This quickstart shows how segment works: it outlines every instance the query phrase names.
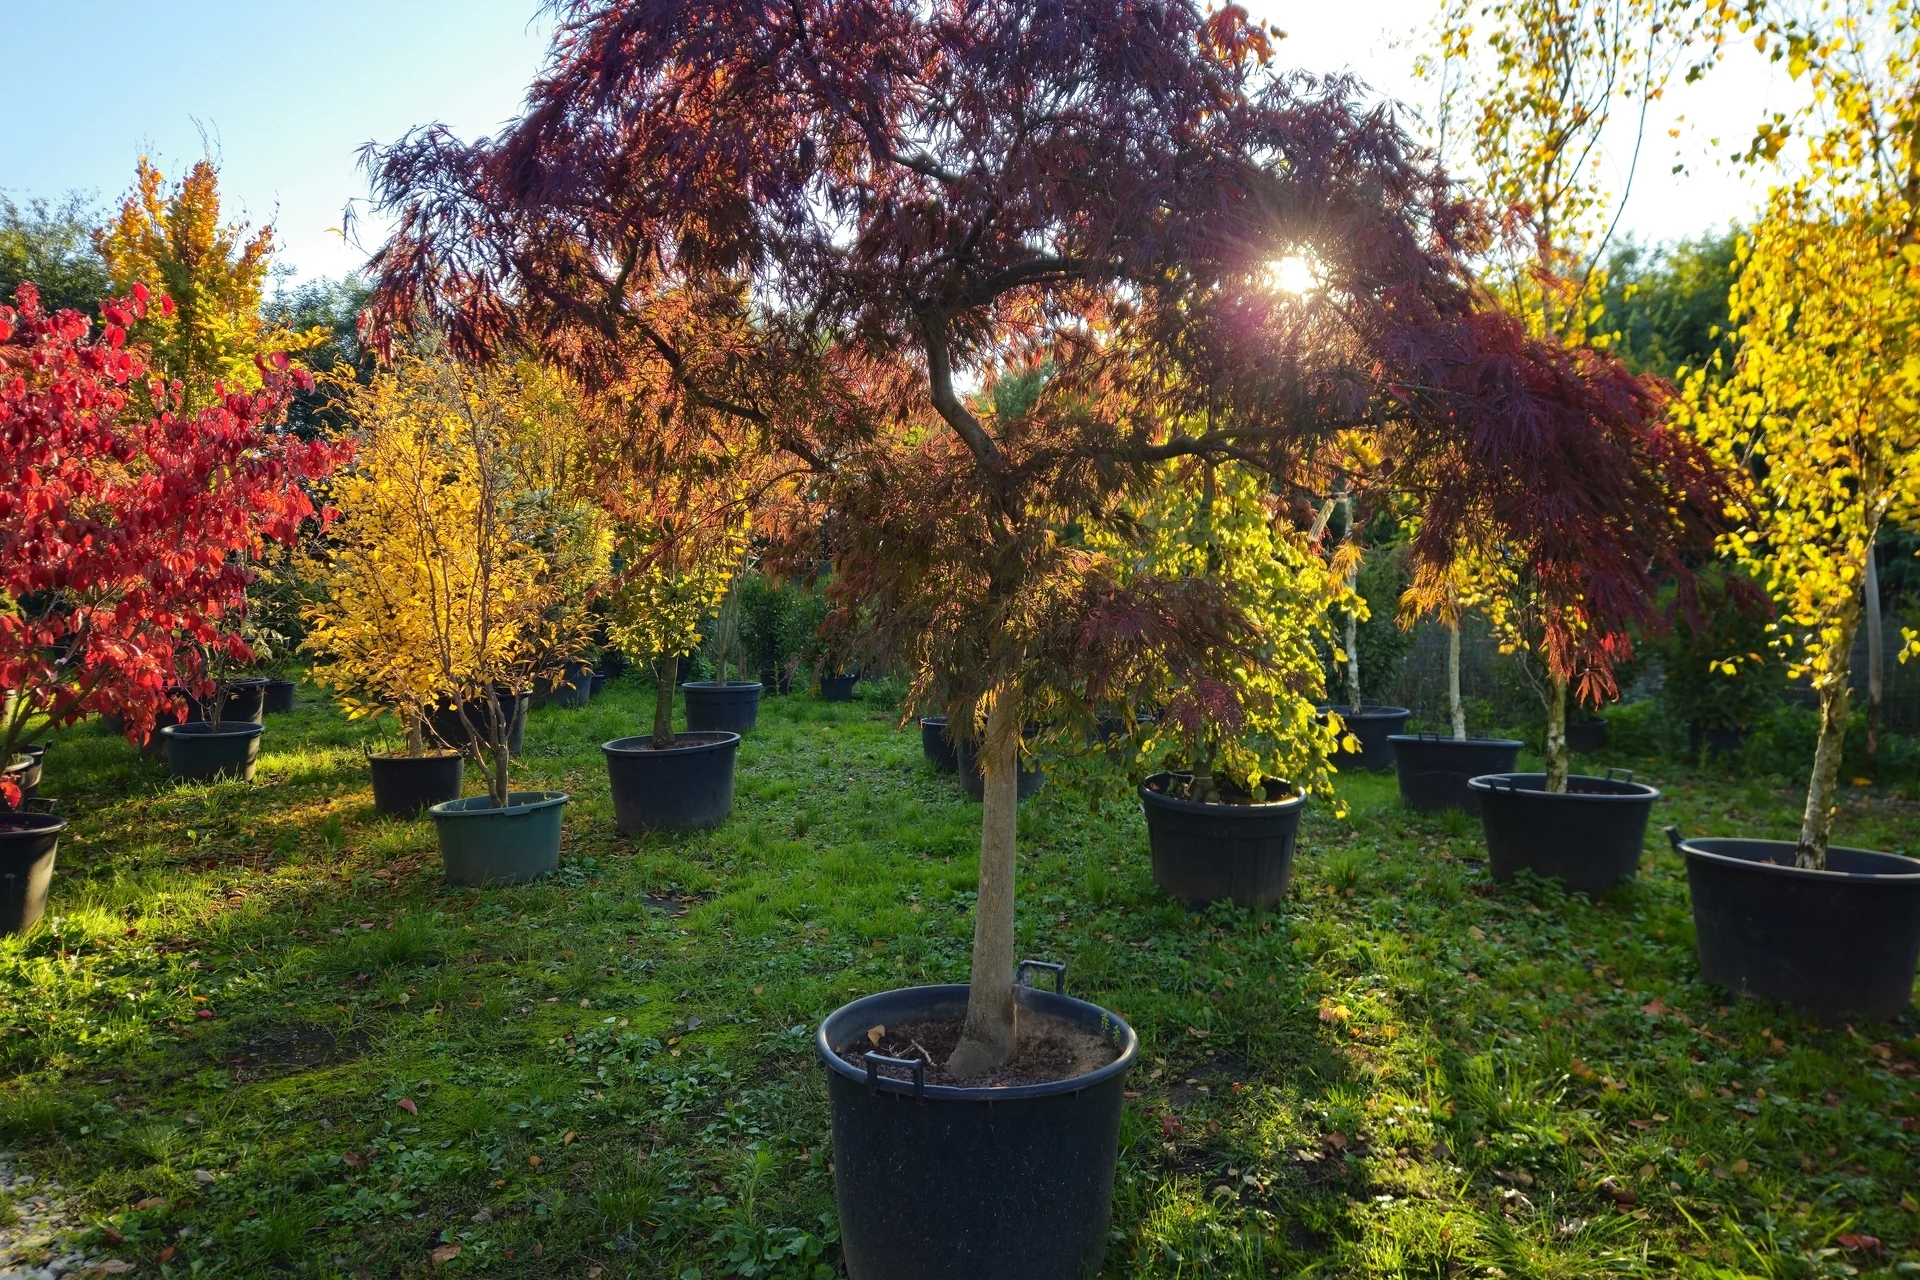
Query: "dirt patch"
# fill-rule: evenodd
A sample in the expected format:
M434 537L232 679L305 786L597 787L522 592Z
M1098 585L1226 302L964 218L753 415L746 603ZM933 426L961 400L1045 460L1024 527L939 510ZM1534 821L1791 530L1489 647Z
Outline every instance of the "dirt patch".
M868 1050L884 1057L927 1062L924 1077L928 1085L1001 1088L1052 1082L1089 1074L1113 1062L1118 1055L1115 1046L1107 1039L1067 1020L1022 1009L1019 1014L1017 1046L1014 1055L1004 1067L975 1078L957 1079L944 1068L958 1043L963 1022L959 1020L927 1020L879 1028L876 1044L872 1030L861 1043L866 1047L840 1050L841 1058L863 1072ZM876 1070L885 1078L911 1081L909 1069L882 1064Z
M366 1045L366 1034L355 1029L339 1033L318 1024L284 1024L259 1028L238 1043L225 1049L221 1055L230 1065L254 1079L267 1075L328 1065L362 1056Z

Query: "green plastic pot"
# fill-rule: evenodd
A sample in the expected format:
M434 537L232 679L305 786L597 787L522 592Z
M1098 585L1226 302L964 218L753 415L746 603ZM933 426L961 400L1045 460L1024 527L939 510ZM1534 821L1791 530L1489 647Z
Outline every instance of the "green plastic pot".
M446 882L457 885L520 883L533 880L557 870L564 807L570 797L565 792L509 792L507 807L494 807L489 796L468 797L436 804L427 811L436 824Z
M218 731L207 722L191 721L183 724L167 725L161 730L169 772L178 779L201 781L224 777L251 781L254 777L263 726L248 722L223 722Z

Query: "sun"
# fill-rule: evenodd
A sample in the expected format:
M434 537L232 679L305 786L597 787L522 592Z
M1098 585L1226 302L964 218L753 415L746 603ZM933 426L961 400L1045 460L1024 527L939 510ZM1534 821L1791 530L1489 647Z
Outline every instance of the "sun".
M1277 291L1301 296L1318 291L1321 285L1317 264L1313 258L1304 254L1293 254L1270 263L1266 270L1267 285Z

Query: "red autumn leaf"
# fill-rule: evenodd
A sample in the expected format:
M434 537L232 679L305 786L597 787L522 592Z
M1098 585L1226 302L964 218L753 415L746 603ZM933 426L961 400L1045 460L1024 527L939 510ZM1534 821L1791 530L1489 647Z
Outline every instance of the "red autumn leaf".
M206 1007L201 1007L194 1012L197 1019L208 1020L213 1019L215 1015L214 1011Z
M1877 1257L1885 1257L1885 1250L1882 1240L1872 1235L1852 1233L1844 1233L1835 1237L1835 1242L1843 1248L1851 1251L1869 1253Z
M1657 997L1641 1007L1641 1012L1652 1016L1663 1015L1667 1010L1662 1001Z
M399 1099L396 1105L410 1114L418 1115L418 1107L412 1098L403 1098Z

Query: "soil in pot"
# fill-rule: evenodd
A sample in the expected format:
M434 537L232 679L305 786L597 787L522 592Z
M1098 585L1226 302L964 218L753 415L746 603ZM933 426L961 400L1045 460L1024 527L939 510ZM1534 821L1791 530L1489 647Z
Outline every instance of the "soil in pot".
M763 685L756 681L730 681L723 685L713 681L690 681L681 685L685 703L687 727L690 731L743 733L754 729Z
M941 1084L939 1068L964 1016L968 987L956 985L887 992L845 1005L822 1024L815 1043L827 1071L842 1249L850 1280L1079 1280L1100 1273L1106 1251L1126 1073L1137 1054L1138 1040L1125 1022L1099 1007L1052 992L1020 989L1022 1040L1030 1027L1070 1024L1064 1049L1050 1032L1041 1042L1050 1044L1023 1073L1018 1057L1000 1086ZM876 1062L879 1056L898 1058L899 1065ZM1027 1084L1026 1075L1056 1077Z
M217 730L207 722L191 721L162 729L168 771L177 779L200 781L227 778L252 781L255 771L264 727L250 722L224 723Z
M1479 811L1478 800L1467 784L1472 777L1513 772L1522 741L1501 739L1461 739L1424 734L1391 736L1401 802L1420 813L1453 809L1476 815Z
M0 814L0 934L16 934L31 928L44 913L60 835L66 830L67 821L51 814L9 812Z
M1351 707L1335 704L1319 707L1320 712L1337 712L1345 726L1345 732L1359 741L1359 751L1349 751L1343 747L1335 752L1331 760L1336 769L1384 772L1394 767L1392 736L1401 735L1411 714L1410 709L1365 703L1357 713Z
M1165 893L1191 906L1229 899L1239 906L1262 910L1278 905L1287 895L1300 820L1306 797L1281 779L1265 779L1263 791L1280 799L1255 803L1247 792L1221 787L1222 802L1201 802L1175 795L1174 776L1163 773L1151 777L1138 789L1149 834L1154 881Z
M264 689L263 708L266 714L281 714L293 712L295 706L294 698L298 683L291 680L269 680Z
M967 795L974 800L983 800L985 781L975 756L975 744L962 738L954 743L956 772ZM1043 789L1045 779L1044 770L1037 766L1027 767L1024 752L1017 779L1017 798L1023 801Z
M1594 754L1604 749L1607 743L1607 721L1601 717L1569 724L1566 727L1566 739L1569 751L1575 754Z
M464 758L459 752L426 752L419 756L397 755L368 755L375 811L382 814L412 818L438 804L460 798L464 775Z
M428 810L436 825L447 883L465 885L522 883L557 870L566 792L533 792L509 792L507 807L495 807L486 795L443 802Z
M1545 791L1545 775L1511 773L1475 777L1468 784L1478 799L1491 869L1496 881L1511 881L1520 870L1562 881L1567 893L1580 892L1596 898L1637 873L1651 806L1661 795L1655 788L1623 778L1573 775L1564 795Z
M858 678L856 675L839 675L827 676L823 675L820 680L822 699L828 702L853 702L855 685Z
M922 717L920 721L923 754L938 772L957 773L959 765L955 747L948 735L948 721L946 717Z
M1788 1005L1830 1025L1862 1019L1891 1020L1908 1010L1920 956L1920 862L1890 853L1831 846L1825 871L1794 867L1794 842L1719 838L1682 839L1669 827L1668 836L1685 859L1702 977L1728 990Z
M673 747L654 749L651 736L627 737L602 744L607 765L618 831L627 836L650 830L695 830L716 826L728 817L733 806L735 763L741 735L732 732L678 733Z

